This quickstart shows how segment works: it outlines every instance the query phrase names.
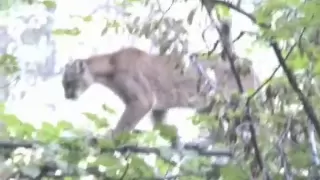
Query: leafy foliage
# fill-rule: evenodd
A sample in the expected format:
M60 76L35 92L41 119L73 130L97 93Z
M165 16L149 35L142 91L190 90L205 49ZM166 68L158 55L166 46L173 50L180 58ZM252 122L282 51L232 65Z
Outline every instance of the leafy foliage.
M76 36L80 34L82 32L77 28L73 28L71 29L57 29L53 30L52 34L53 33L55 35L65 35Z
M9 74L9 75L17 72L18 70L19 72L19 67L16 60L16 59L17 58L12 55L8 54L4 54L0 56L0 66L2 67L1 69L1 73L4 74Z
M216 104L209 115L198 115L189 120L211 131L210 144L216 147L230 147L234 151L231 159L223 160L216 151L190 144L188 151L181 151L177 153L169 148L158 147L158 142L163 139L170 140L177 136L176 127L159 124L155 131L137 134L128 132L115 139L105 137L105 130L109 127L108 118L89 113L83 114L95 124L97 130L90 132L76 129L66 121L61 121L57 124L44 123L37 129L31 124L20 121L16 116L4 113L4 106L2 106L0 115L1 127L0 176L5 179L12 177L19 178L40 179L44 177L71 179L93 175L98 179L218 179L307 179L311 177L319 180L319 159L318 151L320 131L319 122L319 89L320 85L319 36L319 1L277 0L265 0L255 6L254 12L250 14L241 8L241 1L237 4L222 0L215 0L215 5L209 0L200 1L210 15L215 14L219 20L233 15L234 10L248 18L259 27L259 31L254 34L256 38L255 43L270 47L275 53L280 66L274 72L281 68L285 71L283 75L276 77L272 74L257 91L253 90L244 93L244 98L236 93L229 101L217 94L215 98ZM117 31L123 29L131 34L149 39L160 48L160 54L177 53L181 55L188 51L186 36L188 31L186 25L193 25L199 7L193 7L185 19L172 18L166 14L179 0L173 0L171 5L167 10L161 8L159 1L145 0L123 0L116 3L126 10L137 5L152 7L149 18L140 17L129 11L123 15L129 21L106 19L106 26L100 31L103 37L111 28ZM10 74L18 71L15 59L12 55L5 54L1 56L0 63L4 73ZM82 32L76 27L71 29L54 29L52 34L76 36ZM245 60L236 65L236 75L249 73L250 69ZM55 1L41 1L47 9L56 8ZM93 20L92 14L81 18L85 23ZM208 54L216 60L219 53L212 53L216 46ZM115 112L104 104L103 109L111 113ZM226 131L221 127L226 121L228 126ZM140 154L149 154L150 161ZM261 62L269 61L261 55ZM234 101L238 103L236 107L231 107ZM173 160L177 155L179 160ZM179 173L174 172L179 167ZM154 154L155 160L151 160Z

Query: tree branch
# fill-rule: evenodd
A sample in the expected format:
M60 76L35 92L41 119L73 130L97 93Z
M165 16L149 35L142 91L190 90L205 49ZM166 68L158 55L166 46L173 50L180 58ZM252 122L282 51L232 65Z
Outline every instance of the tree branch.
M291 86L296 93L303 106L303 108L307 115L309 119L310 119L314 126L318 136L319 139L320 137L320 127L319 122L314 110L306 96L303 94L298 85L297 81L296 81L292 72L287 65L286 66L285 60L282 55L282 53L277 42L275 41L271 41L270 44L274 51L283 70L286 75Z
M253 22L261 27L265 28L269 28L268 29L272 26L270 25L262 22L258 22L256 18L251 14L247 12L235 5L229 2L228 2L221 0L210 0L212 1L216 4L222 5L234 10L239 13L242 14L248 18Z
M252 94L247 98L247 102L245 103L250 103L250 102L255 95L261 91L263 87L271 81L279 69L280 69L281 65L279 64L274 70L271 74L265 81L265 82L258 87L253 94ZM297 44L294 44L290 49L288 53L285 58L285 60L289 58L289 57L293 51Z
M270 41L270 45L273 49L278 59L280 65L283 69L286 75L291 86L296 93L303 106L303 108L311 122L312 122L314 126L318 136L320 139L320 127L319 122L312 106L311 106L309 101L300 89L294 77L292 72L288 67L285 62L285 60L282 55L281 49L280 49L278 44L279 43L274 40ZM223 5L240 13L244 15L249 18L249 19L260 27L270 29L271 27L270 25L260 22L258 22L256 18L252 15L239 8L231 3L220 0L215 0L213 1L217 4Z
M229 61L230 67L234 75L240 94L244 94L244 89L241 82L240 76L237 72L234 63L236 59L236 55L233 51L231 36L231 22L222 21L219 28L218 25L216 28L220 37L220 38L222 45L223 52L222 53L222 58L226 58ZM250 122L249 124L249 128L251 135L251 144L253 147L255 154L255 160L256 160L260 170L260 172L264 170L264 166L261 154L257 144L256 133L253 125L253 121L251 116L251 112L249 103L247 103L245 109L245 115L244 119L248 120ZM244 13L253 20L256 21L256 19L252 18L253 16L249 14L237 7L230 3L224 2L225 1L220 1L222 4L230 8L237 9ZM207 7L205 6L211 3L206 3L202 1L201 1L206 8L207 12L207 13L212 22L214 22L213 18L211 16L211 12L212 8L211 7ZM268 180L271 178L270 177L266 171L266 179ZM217 4L218 0L214 2Z

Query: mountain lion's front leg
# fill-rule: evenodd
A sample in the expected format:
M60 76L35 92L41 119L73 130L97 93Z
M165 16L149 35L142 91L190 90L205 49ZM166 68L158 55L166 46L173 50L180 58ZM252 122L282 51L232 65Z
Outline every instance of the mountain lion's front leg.
M116 92L122 99L126 105L125 110L120 119L113 132L113 135L118 135L124 132L133 130L139 122L153 107L155 98L147 80L142 73L117 73L111 78L111 82Z

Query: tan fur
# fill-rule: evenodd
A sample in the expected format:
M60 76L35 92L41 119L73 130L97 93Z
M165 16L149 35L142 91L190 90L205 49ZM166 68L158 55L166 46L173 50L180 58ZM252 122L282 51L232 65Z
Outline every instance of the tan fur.
M67 85L70 84L66 79L75 79L78 83L73 84L89 84L95 82L100 83L108 87L116 93L123 100L126 105L126 109L122 115L119 122L114 130L116 135L122 132L132 130L143 117L151 110L158 110L160 111L175 107L196 107L205 104L206 97L199 95L196 88L198 78L193 73L181 75L181 71L177 68L176 64L169 60L170 56L162 56L149 54L136 48L125 48L113 53L93 56L87 59L81 61L77 60L75 64L71 65L64 73L63 85L66 92L68 91ZM76 76L76 73L70 73L73 65L75 69L83 67L74 71L80 73L79 77L88 69L93 78L81 78L89 80L92 79L92 82L80 83L78 78L67 78L70 76ZM199 100L197 104L191 99L197 96ZM68 97L78 98L74 95ZM72 88L76 90L77 86ZM68 98L67 93L65 98Z

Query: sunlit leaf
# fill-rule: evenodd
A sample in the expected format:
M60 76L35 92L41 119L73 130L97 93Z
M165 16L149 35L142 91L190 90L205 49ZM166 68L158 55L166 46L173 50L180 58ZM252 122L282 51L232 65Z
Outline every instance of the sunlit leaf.
M246 92L248 96L254 95L253 94L257 91L255 89L248 89Z
M4 54L2 55L1 56L1 60L0 58L1 62L0 60L1 65L5 64L12 63L16 62L16 57L10 54Z
M154 145L156 143L158 136L158 134L156 132L152 131L151 132L147 132L143 133L144 134L140 137L143 138L143 142L148 144L149 145Z
M299 0L289 0L285 2L293 6L297 6L301 5L301 1Z
M66 161L71 164L77 164L81 161L84 156L85 158L86 152L84 147L83 145L82 147L80 142L73 142L69 148L68 146L68 150L70 151L64 151L63 155L62 153L62 158Z
M313 70L313 72L317 75L319 75L320 73L320 61L317 61Z
M102 105L103 110L111 114L116 114L116 111L105 104Z
M162 137L166 139L171 141L172 140L176 138L177 136L177 129L176 127L172 125L162 124L157 124L155 128L160 131L161 138Z
M128 132L123 132L117 136L115 137L114 138L115 146L121 146L125 144L129 144L130 142L134 142L137 136L136 135L132 133L127 131Z
M108 121L106 118L101 118L97 116L98 115L91 113L87 112L82 114L84 114L84 115L94 123L97 128L107 128L109 126Z
M87 112L85 113L83 113L87 118L91 120L96 120L100 118L95 114Z
M241 166L231 165L231 164L224 167L222 167L220 173L221 171L221 177L222 175L223 179L227 180L242 179L250 179L246 173L246 172L243 171Z
M0 56L0 63L1 71L7 74L11 74L16 72L20 70L20 69L17 63L16 57L10 54L4 54Z
M102 148L115 148L115 143L111 140L103 139L99 139L98 142L99 147Z
M11 126L20 126L22 122L17 118L18 117L12 114L2 114L1 117L1 121L5 123L6 125L10 127Z
M90 16L86 16L82 18L84 20L82 21L88 22L92 21L93 17L92 19L92 16L88 15Z
M119 158L116 158L114 155L110 154L99 154L94 164L100 165L104 166L108 168L121 168L122 166Z
M229 17L230 15L230 11L228 7L223 5L216 5L215 7L219 15L221 15L223 17Z
M307 68L309 64L309 61L306 55L295 55L297 56L292 56L292 59L291 59L287 61L288 67L294 71L296 71Z
M310 161L308 157L310 157L310 156L309 152L301 151L295 151L291 153L290 154L288 158L289 161L292 166L296 168L305 168L309 166L310 166Z
M70 29L56 29L51 32L55 35L63 35L76 36L80 34L82 32L78 29L80 28L74 28Z
M152 167L148 166L144 160L136 155L132 155L134 156L130 156L131 162L129 168L135 169L134 170L135 174L139 177L152 177L154 176L153 172L154 172Z
M66 130L74 128L73 127L73 126L70 122L66 121L59 121L57 124L57 128L61 130Z
M59 138L60 134L60 133L59 129L58 129L51 124L46 122L43 122L42 125L41 130L40 128L37 132L37 139L38 137L40 141L46 142L50 142L55 141Z
M48 9L55 9L56 7L56 3L54 1L46 0L42 2L46 7Z
M36 129L35 128L32 124L28 123L23 123L21 127L23 130L24 137L31 138L32 138L32 134L34 133Z
M157 158L156 162L156 166L159 170L162 175L165 175L166 174L168 170L171 165L168 163L167 163L160 158Z

